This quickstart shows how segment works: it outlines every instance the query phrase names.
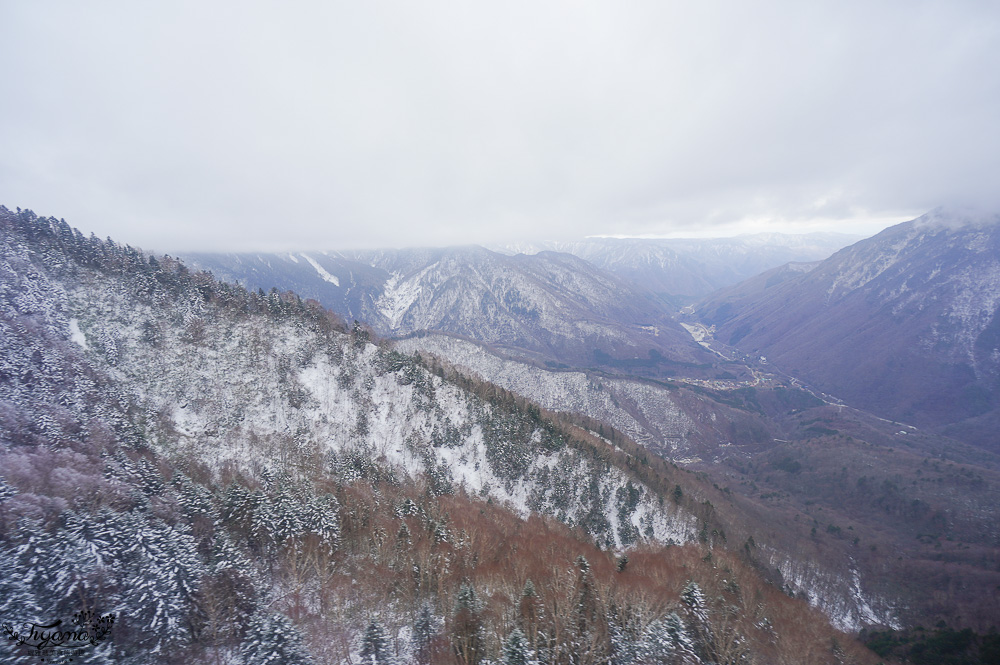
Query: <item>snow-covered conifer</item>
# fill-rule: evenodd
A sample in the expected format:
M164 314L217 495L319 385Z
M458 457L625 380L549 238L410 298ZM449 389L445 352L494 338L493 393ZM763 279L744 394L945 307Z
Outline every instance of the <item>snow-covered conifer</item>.
M282 483L275 497L270 501L266 513L262 512L258 517L262 530L266 531L271 541L277 545L282 545L299 537L305 529L304 518L305 507L301 500L287 483Z
M37 602L34 594L30 585L25 579L24 572L14 548L10 546L0 546L0 615L5 623L12 625L16 622L36 621L42 618L42 609ZM9 636L0 635L0 644Z
M518 628L514 628L506 640L503 647L503 665L532 665L535 661L527 640L524 633Z
M129 522L128 546L124 553L123 604L132 624L146 633L150 642L149 647L152 653L161 653L165 646L174 642L184 642L190 637L188 616L191 610L191 601L201 577L206 571L196 551L196 543L185 526L172 527L159 520L133 513Z
M17 490L13 487L8 484L2 476L0 476L0 503L1 503L17 494Z
M261 613L254 616L249 623L241 648L241 653L243 665L309 665L312 661L302 643L301 636L290 620L282 614L268 613Z
M179 472L174 475L172 481L177 493L178 500L186 515L190 517L208 517L214 521L217 517L214 507L211 494L204 486L195 483L185 475Z
M412 631L412 645L415 658L420 665L429 665L431 656L431 648L432 642L439 630L440 622L433 612L430 603L424 602L418 612Z
M108 510L102 510L96 514L71 511L65 513L65 526L70 535L78 541L89 555L99 564L112 564L116 559L124 543L117 532L119 513Z
M681 598L693 614L703 621L708 621L706 603L703 592L697 582L689 580L685 586L681 594Z
M390 639L381 623L374 617L369 623L363 636L360 653L363 665L393 665L394 661Z
M693 643L697 651L705 651L712 648L714 638L709 615L709 609L703 592L698 584L692 580L687 583L681 594L681 599L685 605L691 628L689 632Z
M312 499L308 504L304 519L306 530L320 538L324 542L333 547L337 547L340 532L339 513L339 505L335 497L329 494L324 494Z
M465 663L472 665L478 664L484 655L484 632L481 614L481 605L473 587L467 583L461 583L456 600L456 609L452 624L452 640L456 650Z
M234 544L232 539L222 530L216 532L212 545L210 565L213 572L229 569L239 571L244 574L250 574L253 569L252 564L241 549Z
M18 524L15 536L20 542L15 554L15 560L22 573L23 580L34 595L35 602L42 613L54 616L70 615L76 610L81 598L89 598L88 582L97 575L97 561L87 555L85 547L65 529L58 529L51 532L38 522L21 520Z

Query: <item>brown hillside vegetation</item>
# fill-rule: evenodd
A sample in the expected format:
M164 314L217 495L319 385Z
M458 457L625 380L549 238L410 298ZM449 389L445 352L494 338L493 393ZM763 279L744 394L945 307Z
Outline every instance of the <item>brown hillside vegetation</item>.
M376 347L362 326L347 332L323 312L291 295L252 293L113 243L85 238L65 223L0 212L3 233L0 333L0 615L5 621L62 620L90 607L117 614L114 637L95 657L118 663L324 663L388 662L480 664L534 660L550 664L753 663L875 662L858 643L831 628L828 620L763 577L739 521L739 499L704 477L686 473L593 423L572 424L514 396L448 373ZM459 428L398 444L422 448L435 463L416 466L390 460L392 428L376 441L367 423L376 384L394 397L383 410L416 418L449 405L480 414L462 425L499 432L481 452L496 456L497 482L515 484L519 460L547 451L531 447L536 437L567 460L558 470L570 490L599 486L602 475L621 474L617 484L586 497L599 526L552 510L549 517L517 515L486 491L466 495L463 481L435 475L460 438ZM609 552L617 537L606 517L612 496L625 516L638 482L650 510L679 516L685 529L667 532L699 543L686 546L652 545L645 533L632 539L636 547ZM322 371L323 386L342 391L345 399L319 411L299 379L306 366ZM343 415L345 404L358 413L337 428L313 429ZM32 658L4 643L0 649L10 663Z
M311 645L325 644L335 659L357 637L349 626L359 624L357 615L378 608L393 608L380 614L390 635L399 633L418 613L422 599L434 598L436 613L445 619L432 663L472 663L489 654L500 654L505 640L516 627L522 629L534 649L547 651L551 663L604 663L611 657L615 631L624 629L639 635L648 627L674 613L694 623L704 640L706 660L729 663L875 663L878 659L854 639L833 629L825 617L802 601L788 597L734 555L702 546L644 546L621 556L596 548L583 533L534 514L525 520L504 509L463 495L433 497L421 486L406 487L356 485L338 487L343 529L342 548L333 567L337 572L316 587L313 602L302 595L289 595L282 609L308 626ZM463 587L472 588L480 605L470 618L455 611ZM482 635L476 657L461 648L471 620ZM685 590L693 582L701 591L703 607L685 600ZM280 562L285 578L293 578L291 561ZM592 604L581 618L580 606L582 594ZM339 633L340 652L328 638ZM525 598L525 588L533 588L535 595Z

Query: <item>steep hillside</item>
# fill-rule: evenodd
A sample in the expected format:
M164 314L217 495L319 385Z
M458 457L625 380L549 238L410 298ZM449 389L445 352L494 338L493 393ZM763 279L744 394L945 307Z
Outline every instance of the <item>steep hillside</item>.
M665 309L624 282L571 255L549 252L532 255L507 256L478 247L345 253L310 253L271 255L191 255L185 258L194 265L252 288L291 290L329 307L347 319L365 322L382 336L397 336L423 330L440 331L467 336L526 357L581 366L625 367L646 374L661 374L708 365L712 360L669 315Z
M682 464L716 461L730 446L757 451L770 447L772 438L780 434L780 430L740 409L731 408L705 395L704 388L713 386L726 390L738 390L765 384L769 378L763 375L753 379L739 380L734 376L710 381L682 378L669 382L644 380L626 376L577 369L541 367L503 357L470 340L438 334L413 336L396 341L393 347L408 353L430 353L515 393L525 396L551 410L583 414L617 429L652 452ZM810 403L816 401L803 393L800 397Z
M703 323L716 325L716 338L755 356L765 355L769 363L827 393L891 419L932 428L997 451L995 431L1000 422L1000 309L1000 217L939 209L916 220L896 226L841 251L807 271L787 267L713 296L699 305L694 315Z
M190 271L177 262L80 235L63 222L0 208L0 360L0 613L6 634L4 662L36 662L43 644L30 627L58 620L88 626L92 641L61 633L56 648L73 648L74 662L109 663L271 662L374 663L601 662L875 662L869 653L761 577L752 557L726 552L724 493L659 461L640 458L633 443L610 443L505 391L375 344L360 326L348 331L325 311L288 294L257 295ZM642 544L617 556L598 548Z
M396 348L439 354L466 371L536 400L546 408L583 415L588 427L598 432L609 422L652 451L703 475L723 489L724 501L711 500L724 519L730 542L753 542L753 559L781 573L781 582L790 593L803 595L847 626L888 621L894 615L905 625L934 625L942 621L986 632L997 623L992 591L999 583L1000 457L950 439L893 423L822 399L761 373L757 386L734 381L658 383L577 370L550 370L500 357L470 341L433 334L400 340ZM865 588L859 596L844 593L856 580Z
M628 531L618 508L604 503L627 480L625 473L568 444L566 437L535 415L503 401L495 403L435 374L416 360L370 342L368 333L357 326L348 334L337 329L322 309L307 306L292 294L260 296L189 273L176 261L149 259L127 248L117 260L115 278L64 263L59 267L72 273L54 279L30 262L30 254L14 255L6 269L4 286L15 300L58 317L51 324L96 360L128 405L131 421L141 427L141 438L158 449L215 467L256 468L262 449L279 456L308 454L318 459L371 460L407 476L425 475L449 490L461 489L509 505L525 514L529 508L554 515L569 524L587 524L585 530L608 547L621 544L619 534ZM697 527L690 515L659 508L652 493L640 492L645 497L630 508L627 519L656 541L679 542L693 540ZM535 480L551 476L559 479L559 490Z

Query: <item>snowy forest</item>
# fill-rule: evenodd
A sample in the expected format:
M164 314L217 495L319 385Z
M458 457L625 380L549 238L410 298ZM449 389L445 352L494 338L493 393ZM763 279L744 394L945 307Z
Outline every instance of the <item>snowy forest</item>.
M760 538L739 524L724 492L706 479L649 454L609 426L552 413L495 385L463 375L443 359L400 353L365 329L291 293L251 291L187 269L180 261L81 234L63 221L0 207L0 614L4 662L138 663L517 664L878 663L880 658L781 581ZM47 641L38 627L61 625Z

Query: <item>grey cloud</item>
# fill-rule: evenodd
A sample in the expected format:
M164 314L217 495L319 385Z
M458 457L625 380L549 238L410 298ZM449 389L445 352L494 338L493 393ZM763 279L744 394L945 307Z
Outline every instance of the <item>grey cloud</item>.
M0 78L9 99L0 112L0 203L28 207L132 244L170 250L443 244L606 233L662 233L699 226L708 233L746 219L795 223L917 213L946 202L999 208L1000 113L1000 11L991 3L641 3L288 3L12 3L0 7L6 37L0 45Z

